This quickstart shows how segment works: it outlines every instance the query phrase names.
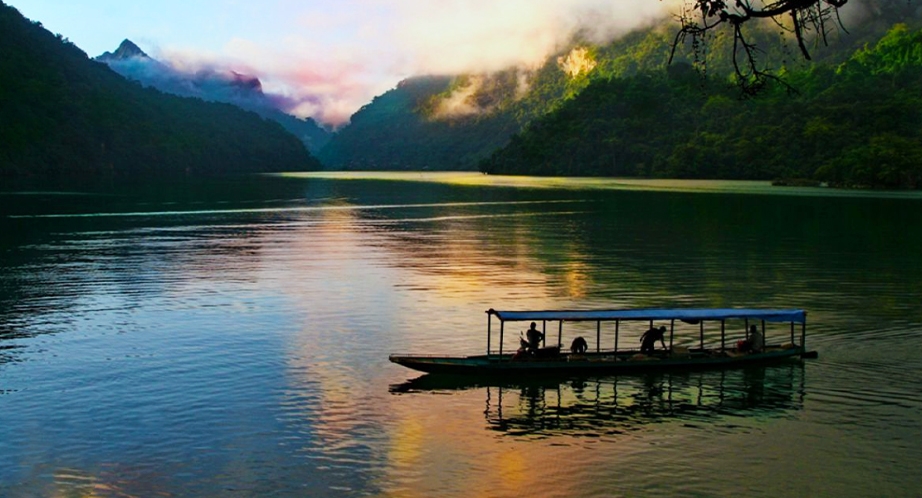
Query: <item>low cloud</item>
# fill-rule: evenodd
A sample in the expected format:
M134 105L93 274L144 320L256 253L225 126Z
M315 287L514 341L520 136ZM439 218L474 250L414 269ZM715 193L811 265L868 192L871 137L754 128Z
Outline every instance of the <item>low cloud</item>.
M466 84L458 88L447 97L440 101L434 112L434 118L460 117L474 115L484 111L472 103L472 98L478 90L482 87L484 76L477 75L469 78Z
M397 44L404 53L413 54L411 68L418 72L427 71L450 74L461 72L490 72L513 66L537 66L550 55L564 47L578 30L592 41L603 42L624 34L628 31L665 15L667 2L654 1L588 0L555 1L547 0L505 0L501 2L482 0L471 0L464 2L422 2L418 3L396 2L400 22L395 30Z
M246 109L257 111L284 110L298 106L302 102L293 102L287 96L264 92L260 79L253 75L253 69L245 66L231 65L225 61L224 68L221 61L211 62L203 61L197 64L189 64L179 59L174 59L164 62L144 56L132 57L105 61L112 69L130 79L135 80L146 86L154 87L166 92L181 96L194 97L209 101L231 103Z
M342 0L333 5L282 3L290 10L278 36L268 39L256 33L243 33L227 42L218 54L195 52L185 47L167 47L153 53L154 57L169 63L175 70L190 74L221 69L259 77L266 95L272 95L282 110L303 117L309 116L333 126L347 122L350 115L404 78L424 74L486 73L512 67L534 68L567 45L577 31L592 41L606 41L666 14L673 1L589 0L471 0L461 1L423 0L411 2L399 0Z

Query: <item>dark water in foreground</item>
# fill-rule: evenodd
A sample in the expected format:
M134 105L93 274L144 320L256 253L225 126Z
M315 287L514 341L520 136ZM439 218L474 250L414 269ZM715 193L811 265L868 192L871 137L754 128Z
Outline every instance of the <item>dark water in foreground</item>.
M922 196L827 195L822 191L772 189L752 184L692 183L627 184L526 182L504 187L479 185L483 178L445 175L447 183L288 177L182 185L139 186L73 191L0 193L0 496L756 496L918 496L922 489L922 262ZM808 310L808 345L821 353L817 360L760 369L525 382L454 382L420 375L387 362L389 352L480 353L485 347L486 308L798 306Z

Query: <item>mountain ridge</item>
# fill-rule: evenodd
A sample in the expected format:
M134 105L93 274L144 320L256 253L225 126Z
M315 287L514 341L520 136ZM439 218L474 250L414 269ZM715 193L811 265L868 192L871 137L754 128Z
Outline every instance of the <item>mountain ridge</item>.
M107 62L115 60L123 60L136 57L145 58L151 58L144 51L130 40L126 38L122 41L117 49L113 52L105 52L96 58L97 61Z
M589 43L577 33L570 44L549 57L541 68L525 70L514 68L489 74L443 76L447 83L426 93L409 95L410 86L400 85L376 98L352 117L362 121L344 126L318 155L327 169L447 169L501 171L483 163L530 127L546 126L542 119L568 106L592 85L597 96L608 81L638 77L682 81L688 98L705 95L738 103L739 112L746 112L745 100L733 84L732 37L722 33L709 40L706 50L682 43L669 63L678 26L672 19L665 19L606 44ZM858 49L881 38L894 23L905 21L918 26L922 11L894 0L873 0L861 4L868 11L843 30L831 33L827 47L820 38L810 52L811 60L805 60L799 50L786 42L772 22L751 26L750 40L760 46L762 61L782 82L789 76L818 71L843 63ZM684 123L694 128L694 117L686 116L684 121L664 121L658 126L679 127ZM538 169L516 168L516 174L538 174ZM786 88L797 91L799 75ZM462 111L454 115L443 110L451 106ZM577 144L584 137L569 136L567 140ZM755 172L753 178L765 178L765 172ZM406 105L394 106L394 101L403 101ZM614 86L607 91L625 91ZM367 118L374 115L378 126ZM546 142L556 137L542 136ZM771 95L770 91L754 100Z
M168 95L153 89L146 89L112 71L105 64L91 60L83 51L59 35L53 35L36 22L29 21L14 8L0 1L0 95L0 176L37 178L199 176L244 173L319 169L320 165L299 141L275 123L233 106Z
M759 97L741 100L733 87L714 87L701 93L694 74L675 73L666 78L650 74L593 81L585 90L556 110L535 120L478 166L484 173L565 176L592 176L772 180L782 184L826 185L857 188L922 189L922 96L917 92L922 79L922 28L911 29L905 24L897 24L875 43L856 51L840 64L821 63L787 75L790 86L799 89L795 94L781 84L765 90Z
M264 93L261 81L258 77L232 70L214 67L205 67L191 74L180 71L148 55L129 39L125 39L114 52L106 52L95 58L126 78L137 81L145 86L178 96L198 98L206 101L228 103L258 114L263 117L277 122L304 143L311 153L319 151L330 139L332 133L310 118L302 119L288 114L279 109L278 98Z

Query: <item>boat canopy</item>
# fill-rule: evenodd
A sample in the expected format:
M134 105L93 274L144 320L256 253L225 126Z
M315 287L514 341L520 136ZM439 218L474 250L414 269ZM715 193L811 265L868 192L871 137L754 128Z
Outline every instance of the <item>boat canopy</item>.
M764 320L768 322L781 322L806 323L806 311L799 309L709 309L635 309L613 310L574 310L552 311L501 311L490 309L486 313L497 316L501 321L574 321L655 320L680 320L693 323L710 320L742 319L757 320Z

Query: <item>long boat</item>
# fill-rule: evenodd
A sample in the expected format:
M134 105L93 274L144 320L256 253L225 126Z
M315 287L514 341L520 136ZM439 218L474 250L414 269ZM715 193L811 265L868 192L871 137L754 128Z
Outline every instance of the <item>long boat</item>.
M816 357L818 352L806 350L806 311L799 309L621 309L597 310L517 311L487 310L486 354L466 356L448 356L405 354L391 354L390 362L427 373L465 374L516 374L565 373L584 374L687 369L738 367ZM520 339L520 348L511 352L505 345L507 322L524 322L541 323L542 342L540 346L529 348L524 338ZM626 347L618 342L625 334L636 340L639 321L641 327L657 328L668 327L668 347L665 334L660 342L663 347L642 352L638 347ZM564 349L564 323L595 322L595 347L584 339L586 324L582 324L582 348ZM557 323L557 343L548 346L548 326ZM749 333L754 326L762 343L751 345ZM612 347L602 344L603 327ZM715 333L710 327L719 327L719 341ZM498 331L494 331L494 318L499 320ZM706 342L706 327L710 333Z

